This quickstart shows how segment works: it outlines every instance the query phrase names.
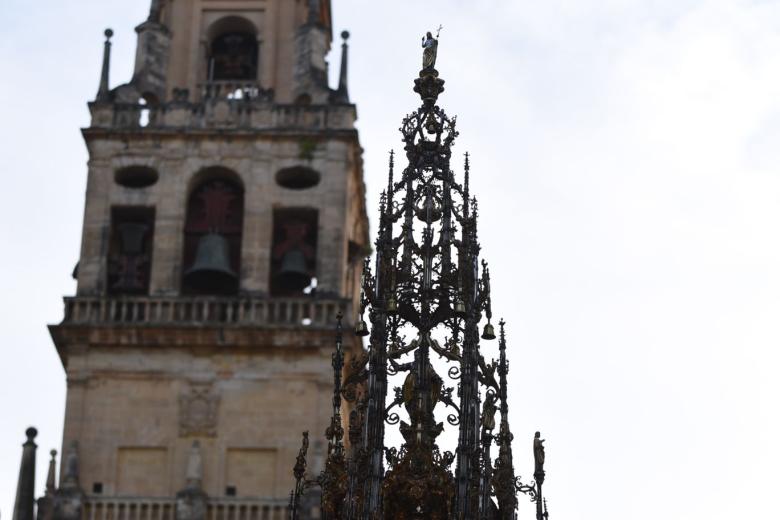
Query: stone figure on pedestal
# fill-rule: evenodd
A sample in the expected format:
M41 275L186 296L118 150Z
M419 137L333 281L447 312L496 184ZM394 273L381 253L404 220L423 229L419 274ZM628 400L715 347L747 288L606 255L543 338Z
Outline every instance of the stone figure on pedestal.
M536 470L536 474L537 473L543 472L543 468L545 459L544 439L540 439L540 432L536 432L533 443L533 450Z
M438 40L433 37L431 32L427 32L425 36L422 38L423 56L423 69L434 69L436 63L438 44Z
M204 520L206 515L207 500L208 498L202 488L203 476L203 458L199 440L194 440L191 447L187 462L186 470L185 474L186 484L185 488L178 492L176 496L176 503L175 520Z
M186 477L187 487L191 489L200 489L202 485L203 471L203 464L199 441L195 440L192 445L189 456L186 472Z

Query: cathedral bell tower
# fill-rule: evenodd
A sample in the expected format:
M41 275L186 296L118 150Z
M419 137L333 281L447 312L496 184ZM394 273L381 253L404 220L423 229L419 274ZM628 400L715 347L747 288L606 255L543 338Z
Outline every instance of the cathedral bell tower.
M327 57L332 41L330 0L154 0L147 20L137 27L138 49L131 81L112 88L109 76L112 31L107 30L99 89L90 107L91 125L82 130L89 154L86 200L76 296L66 297L64 320L49 328L68 378L61 479L50 491L38 516L74 520L254 520L283 518L292 482L288 461L295 458L301 430L323 432L329 423L332 395L331 349L337 314L354 317L362 265L369 244L360 146L347 86L347 32L342 33L340 81L336 88L329 87ZM351 335L345 348L353 354L361 352L360 338Z

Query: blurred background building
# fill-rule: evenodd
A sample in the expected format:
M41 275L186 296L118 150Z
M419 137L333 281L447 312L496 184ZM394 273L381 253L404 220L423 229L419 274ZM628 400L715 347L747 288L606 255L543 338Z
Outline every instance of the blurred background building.
M135 69L131 82L110 88L111 31L107 29L99 90L90 105L91 125L82 131L89 153L88 180L80 259L73 273L78 282L77 295L65 298L64 321L49 328L67 376L67 397L60 479L55 481L57 458L52 452L46 494L34 509L35 430L27 431L14 519L164 520L198 518L242 520L281 518L285 514L301 430L324 431L330 419L333 329L338 311L351 318L368 241L361 149L347 86L347 32L342 33L340 81L336 88L329 87L327 57L333 41L330 0L154 0L147 20L139 26ZM348 353L360 351L360 338L349 336ZM311 465L321 464L322 446L314 445Z

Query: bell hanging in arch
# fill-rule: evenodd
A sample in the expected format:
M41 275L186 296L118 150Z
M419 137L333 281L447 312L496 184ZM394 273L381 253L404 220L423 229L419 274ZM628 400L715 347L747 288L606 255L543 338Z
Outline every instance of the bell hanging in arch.
M230 268L230 256L228 240L223 236L217 233L209 233L199 239L195 259L192 265L184 274L184 280L186 285L197 292L208 294L221 294L234 292L237 287L238 275Z
M310 285L312 280L311 274L308 268L308 264L306 256L301 249L295 248L287 251L282 257L279 270L276 276L279 287L283 287L287 291L301 291Z

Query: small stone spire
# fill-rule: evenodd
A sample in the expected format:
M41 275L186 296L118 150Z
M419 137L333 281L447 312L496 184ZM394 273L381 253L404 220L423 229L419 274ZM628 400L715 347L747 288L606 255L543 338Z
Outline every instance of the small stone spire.
M34 495L35 481L36 452L37 446L34 441L38 433L35 428L31 427L26 430L27 441L23 445L23 451L19 475L16 498L13 513L13 520L33 520L35 499Z
M155 23L160 23L162 4L161 0L152 0L150 10L149 16L147 21Z
M347 41L350 35L350 33L346 30L341 33L342 41L341 50L342 48L339 82L337 92L339 101L349 103L348 82L348 45Z
M51 450L50 453L51 458L49 462L49 465L46 483L46 496L51 496L55 493L56 489L56 460L57 450Z
M113 35L112 29L107 28L104 33L105 37L102 67L101 74L100 84L96 99L98 101L106 101L110 98L109 81L110 58L111 50L111 44L110 40Z
M54 516L55 498L57 493L56 484L56 460L57 450L50 450L51 457L48 470L46 482L46 488L44 496L38 499L37 504L37 520L53 520Z

